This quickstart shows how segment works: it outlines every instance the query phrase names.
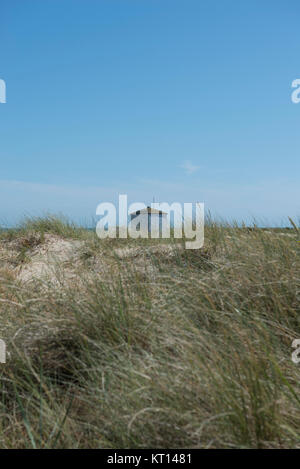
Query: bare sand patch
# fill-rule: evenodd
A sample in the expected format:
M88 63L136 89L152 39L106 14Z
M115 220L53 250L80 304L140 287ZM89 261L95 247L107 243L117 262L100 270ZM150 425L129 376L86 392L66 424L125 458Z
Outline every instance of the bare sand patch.
M28 282L36 279L52 283L58 283L59 275L62 268L65 274L72 277L72 265L76 264L80 257L80 250L83 245L83 241L73 240L67 240L63 239L58 236L46 233L44 243L33 248L30 252L29 261L22 264L16 268L17 274L17 279L23 282Z

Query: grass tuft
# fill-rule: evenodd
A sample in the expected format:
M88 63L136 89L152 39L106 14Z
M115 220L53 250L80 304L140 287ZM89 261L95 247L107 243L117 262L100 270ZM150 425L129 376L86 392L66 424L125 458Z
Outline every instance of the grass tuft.
M198 251L186 251L179 240L100 240L93 234L60 217L26 219L17 229L0 233L1 266L0 271L0 337L5 340L10 355L6 364L0 365L0 448L300 448L300 367L291 360L293 339L300 338L299 232L296 225L289 229L263 229L210 221L206 227L204 248ZM42 278L41 262L53 267ZM58 244L56 257L52 259L48 252Z

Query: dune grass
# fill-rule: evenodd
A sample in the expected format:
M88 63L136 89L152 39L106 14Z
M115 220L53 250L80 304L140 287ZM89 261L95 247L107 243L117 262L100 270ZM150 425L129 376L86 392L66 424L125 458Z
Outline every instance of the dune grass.
M17 275L22 259L10 264L2 259L0 267L0 337L6 341L9 354L7 364L0 364L0 448L300 448L300 366L291 361L293 339L300 338L300 321L299 232L296 224L289 230L270 230L250 229L210 222L206 227L204 249L197 251L182 249L181 243L170 242L171 254L161 247L169 243L149 240L100 240L93 234L63 220L49 218L29 220L18 229L0 236L0 245L7 250L12 246L19 252L26 251L27 262L32 262L32 253L46 242L49 235L82 242L78 265L73 266L77 277L60 282L60 288L37 281L22 284ZM122 252L123 247L133 254L126 257ZM96 269L98 261L105 265L103 270Z

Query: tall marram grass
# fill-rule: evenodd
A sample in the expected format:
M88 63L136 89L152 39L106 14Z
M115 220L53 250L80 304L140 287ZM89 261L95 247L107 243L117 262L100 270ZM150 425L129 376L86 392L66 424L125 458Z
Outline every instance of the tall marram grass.
M85 251L90 253L79 268L80 282L65 282L64 288L41 288L38 281L24 285L6 270L0 273L0 337L6 340L10 357L5 365L1 365L0 387L0 448L300 448L300 366L291 361L292 340L300 337L300 315L299 240L296 226L287 232L242 228L214 223L207 225L205 247L199 251L184 251L179 244L172 243L174 253L170 255L163 250L149 250L152 241L141 246L132 240L127 240L128 248L138 246L137 258L123 258L114 253L114 243L110 240L100 240L86 236L74 226L50 225L49 220L26 223L27 229L31 232L37 229L66 237L82 239ZM108 265L103 276L93 267L97 258Z

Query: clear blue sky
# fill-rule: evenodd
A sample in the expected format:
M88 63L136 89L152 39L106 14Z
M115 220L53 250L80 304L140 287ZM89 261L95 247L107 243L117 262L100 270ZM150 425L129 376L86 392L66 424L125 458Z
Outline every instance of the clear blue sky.
M128 194L130 201L152 202L153 195L158 201L203 202L215 215L248 220L253 216L278 223L288 216L300 216L300 105L291 103L292 81L300 76L299 1L253 0L249 1L231 0L2 0L0 8L0 76L7 84L7 104L0 104L0 220L14 224L24 213L62 212L78 220L85 220L94 215L97 203L115 200L119 192Z

